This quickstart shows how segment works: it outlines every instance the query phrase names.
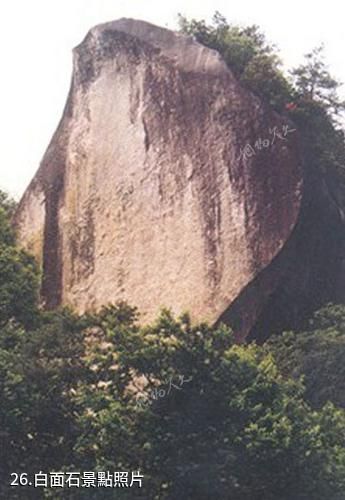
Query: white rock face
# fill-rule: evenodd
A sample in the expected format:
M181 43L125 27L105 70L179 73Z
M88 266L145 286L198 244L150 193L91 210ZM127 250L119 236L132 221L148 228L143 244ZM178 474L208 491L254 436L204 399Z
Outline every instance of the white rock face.
M281 131L287 121L266 108L258 99L243 89L217 53L200 45L192 39L141 21L123 19L93 28L82 43L74 51L74 69L71 89L63 117L37 173L22 200L16 218L20 242L37 256L43 264L42 297L48 308L67 303L81 312L123 299L138 307L144 322L152 319L163 305L178 313L189 311L194 319L214 322L228 309L244 288L268 266L290 237L300 210L302 180L295 133L276 140L270 147L249 155L243 154L243 149L257 140L272 138L270 131L275 127ZM245 336L255 318L255 310L238 336Z

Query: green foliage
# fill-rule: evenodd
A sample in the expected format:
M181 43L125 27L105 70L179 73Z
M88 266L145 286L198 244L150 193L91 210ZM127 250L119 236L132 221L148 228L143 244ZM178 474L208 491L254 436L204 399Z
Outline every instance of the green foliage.
M251 90L279 111L284 111L289 104L294 104L288 110L290 116L298 126L307 169L321 173L330 172L330 179L325 179L333 196L335 190L333 184L342 188L334 195L344 201L344 192L345 144L343 130L339 128L336 118L345 108L345 104L338 94L340 83L331 76L323 59L323 47L318 47L305 56L306 62L292 71L292 81L286 77L280 69L281 65L274 46L268 44L257 26L241 27L229 24L224 17L216 13L210 25L204 21L188 20L180 15L180 28L182 32L194 36L201 43L218 51L239 80Z
M15 241L14 234L14 233L11 227L10 221L8 215L4 209L0 206L0 245L7 245L5 246L13 245Z
M287 103L292 99L293 99L292 88L288 81L285 78L279 68L280 62L278 58L272 54L261 54L252 59L245 69L241 79L244 84L246 84L249 89L261 96L274 108L279 111L283 111Z
M140 470L144 475L143 489L123 490L118 498L172 499L180 498L200 500L218 497L240 500L265 499L299 500L344 499L345 457L345 413L329 404L315 411L303 400L303 384L282 376L266 347L236 345L230 330L224 326L212 328L205 324L192 325L187 314L177 320L167 311L163 311L157 321L146 327L138 327L136 310L124 304L104 308L99 314L78 318L68 311L41 314L39 323L34 330L27 330L11 322L0 330L0 418L1 424L0 497L21 498L8 484L9 472L68 471ZM25 498L54 498L73 499L84 498L85 492L77 489L44 491L22 488ZM101 488L90 491L90 499L114 498L114 490Z
M345 389L344 385L345 375L345 305L329 305L317 312L312 319L308 330L304 332L287 332L280 336L272 337L267 344L268 351L273 353L280 370L286 375L297 379L302 376L306 387L306 397L312 406L318 408L330 401L340 407L345 408Z
M140 329L131 320L123 327L118 324L118 311L113 309L102 324L97 344L88 357L96 378L92 387L81 388L78 397L85 409L80 419L82 432L76 447L80 462L89 467L131 470L139 467L145 474L145 498L176 499L205 499L215 497L243 499L343 499L345 456L345 413L330 405L313 412L304 401L302 384L282 378L271 356L257 346L236 346L231 333L226 327L211 328L204 324L192 326L187 316L177 321L165 310L153 325Z
M38 268L33 258L24 251L15 247L15 238L14 231L11 225L11 216L13 215L14 203L5 194L0 191L0 326L6 324L11 318L28 325L34 321L37 313L37 306L39 283L39 275Z
M345 108L345 102L337 95L341 84L331 76L323 58L323 47L318 47L305 56L306 61L291 72L292 80L286 77L281 70L281 63L274 46L267 43L264 36L256 26L242 27L229 24L221 14L216 13L210 25L204 21L188 20L180 14L179 21L181 32L194 36L201 43L218 51L239 80L248 88L262 98L280 112L286 111L298 126L306 169L307 182L315 182L307 177L315 172L322 176L330 174L321 181L326 183L332 197L341 204L345 201L345 149L344 132L338 125L337 117ZM285 108L291 104L291 108Z
M315 175L318 175L321 182L326 185L331 200L341 211L345 201L345 142L344 131L338 124L338 116L345 108L345 103L339 97L337 92L341 84L331 77L323 60L322 48L317 48L311 53L306 55L306 64L301 65L292 72L295 78L297 107L290 115L298 126L305 158L305 162L308 168L306 172L306 179L311 185L315 180Z
M336 114L345 110L345 102L339 98L338 91L341 84L331 76L324 61L323 54L323 45L316 48L305 56L306 62L292 71L298 96L301 100L308 101L313 101L319 103L324 109Z
M0 280L1 284L0 291L0 325L6 324L12 318L24 324L30 324L35 320L37 309L38 290L39 284L38 271L37 266L33 258L23 251L11 246L0 245Z
M180 28L183 33L192 35L201 43L219 52L235 75L242 82L252 91L258 95L279 111L284 109L285 104L291 100L293 94L291 85L283 75L281 68L281 61L274 51L274 47L268 44L257 26L242 27L229 24L221 14L216 13L211 24L207 25L205 21L188 20L180 14L179 19Z
M15 241L14 232L11 226L11 218L13 214L15 207L15 202L9 198L7 194L0 190L0 245L13 245Z
M73 390L87 375L83 360L84 346L84 329L86 322L79 319L67 311L59 313L41 315L39 328L31 332L11 322L0 330L0 420L1 424L0 489L0 498L16 498L14 489L9 489L10 472L18 471L33 474L43 470L49 471L58 470L65 464L73 464L72 449L78 434L76 419L77 406L72 397ZM41 498L39 491L28 487L24 498Z
M256 25L245 27L229 24L224 16L216 12L211 23L207 24L204 20L200 21L193 19L189 21L183 16L179 14L179 24L181 32L193 36L202 44L218 51L238 79L254 92L279 111L283 111L290 101L295 101L301 109L311 103L317 104L332 116L337 115L345 110L345 102L339 97L338 92L341 84L334 78L330 74L323 58L323 46L317 47L305 56L305 63L291 71L292 80L284 75L281 69L281 62L274 45L268 44L264 36Z
M0 207L5 210L5 211L8 215L10 217L13 215L16 208L16 202L5 192L1 190L0 191Z

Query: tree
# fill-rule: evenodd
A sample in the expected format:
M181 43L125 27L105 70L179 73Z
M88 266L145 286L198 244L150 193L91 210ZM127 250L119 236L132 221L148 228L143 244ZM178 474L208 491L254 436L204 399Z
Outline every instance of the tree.
M17 205L14 199L10 197L7 193L1 190L0 191L0 207L5 210L9 217L13 216L15 210Z
M13 229L11 225L11 218L14 212L15 208L15 202L9 198L7 194L0 190L0 244L9 245L14 245L15 240L14 233Z
M60 498L73 500L85 497L85 489L34 489L29 487L16 490L9 487L10 472L27 472L30 478L39 471L140 471L144 474L143 489L123 489L120 498L205 500L216 496L240 500L317 500L321 499L344 500L345 456L345 412L329 404L315 411L303 400L303 384L285 377L279 371L270 351L254 345L236 345L230 330L224 326L212 328L205 324L192 325L187 314L177 320L166 310L151 326L138 326L136 309L120 303L92 316L77 317L68 311L57 313L41 313L39 326L29 331L11 322L0 330L0 419L1 424L0 495L5 498ZM94 488L87 495L91 500L114 498L114 489Z
M27 325L36 319L39 283L39 276L38 267L34 259L23 250L17 248L15 244L15 236L13 228L11 224L11 216L13 215L14 203L4 193L0 192L0 302L0 326L6 324L9 320L13 319Z
M257 346L236 346L231 333L227 327L211 328L204 324L192 326L187 315L177 321L165 310L153 325L142 329L130 320L125 325L118 322L119 310L103 312L98 331L98 341L88 358L96 376L93 386L82 387L78 397L85 409L80 420L82 430L76 449L80 462L95 469L130 470L141 468L145 475L143 498L175 499L180 498L204 500L216 496L241 500L293 500L344 499L345 448L345 413L329 405L315 412L304 402L302 385L281 376L271 356Z
M338 91L342 84L331 76L324 61L323 52L324 48L322 45L315 48L309 53L305 55L306 62L292 71L298 96L303 101L311 102L313 101L318 103L327 111L336 115L345 110L345 101L339 98Z
M181 31L186 34L192 35L202 44L218 51L237 78L247 86L250 90L258 95L278 110L283 110L288 102L292 99L293 93L292 87L281 71L281 62L275 51L275 47L267 43L265 37L259 30L257 26L242 27L229 24L225 18L217 11L210 26L204 21L188 20L180 14L179 23Z
M0 463L0 498L22 498L43 499L44 491L32 487L22 488L9 487L12 472L26 473L32 482L35 473L56 471L60 471L66 466L74 466L73 447L78 435L77 418L78 404L72 395L78 384L85 383L89 372L86 368L84 360L86 319L80 319L66 310L58 313L41 314L39 326L34 330L27 330L12 321L0 329Z
M35 321L37 313L37 305L39 281L38 270L35 260L24 251L11 246L4 245L0 245L0 281L2 285L0 288L0 326L6 324L9 320L14 319L20 323L28 325Z
M345 305L328 305L315 313L309 323L309 328L302 332L286 332L282 335L272 337L267 343L267 348L274 356L282 372L287 376L297 379L303 376L306 391L305 396L309 403L315 408L320 408L329 401L338 406L345 409L345 391L344 387L345 371Z

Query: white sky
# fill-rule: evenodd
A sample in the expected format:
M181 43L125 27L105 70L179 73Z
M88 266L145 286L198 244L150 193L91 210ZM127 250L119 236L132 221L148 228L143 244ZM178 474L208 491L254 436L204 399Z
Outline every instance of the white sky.
M265 33L269 41L273 42L280 48L282 57L289 67L300 64L303 54L324 41L326 48L326 57L332 74L345 83L344 45L345 35L345 8L343 0L330 0L320 3L313 0L212 0L174 0L167 2L158 0L1 0L0 11L0 59L2 76L0 82L0 187L18 198L23 192L36 170L61 116L69 88L72 64L71 49L82 40L89 28L99 23L123 17L132 17L145 20L174 29L179 11L188 17L211 19L215 10L219 10L231 23L258 24Z

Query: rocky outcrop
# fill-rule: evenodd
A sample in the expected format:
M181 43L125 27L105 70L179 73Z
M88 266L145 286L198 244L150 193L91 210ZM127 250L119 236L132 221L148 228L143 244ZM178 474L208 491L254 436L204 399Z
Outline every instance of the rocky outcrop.
M36 175L24 195L15 218L20 243L38 257L43 267L42 299L48 309L66 303L81 311L98 308L107 303L125 300L138 307L144 321L151 320L164 305L177 313L189 311L194 319L214 322L229 315L239 297L250 296L241 302L241 310L247 312L236 332L239 338L245 337L257 320L267 301L277 287L282 271L277 265L267 274L271 264L286 246L299 218L302 194L302 175L296 134L286 118L281 118L240 85L217 53L198 44L194 39L139 21L123 19L93 28L74 52L74 69L70 93L62 119Z

